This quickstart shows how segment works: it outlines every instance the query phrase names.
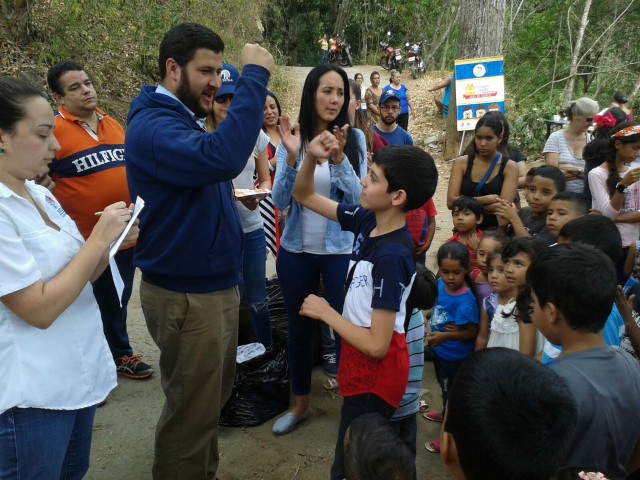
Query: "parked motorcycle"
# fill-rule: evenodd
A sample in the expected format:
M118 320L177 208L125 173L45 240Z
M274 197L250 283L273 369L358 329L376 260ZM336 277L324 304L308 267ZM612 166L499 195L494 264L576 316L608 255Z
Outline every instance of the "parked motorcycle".
M330 64L338 63L339 65L353 67L353 62L352 57L350 51L350 45L343 39L345 38L336 37L336 41L334 46L332 50L331 49L328 56L328 60Z
M380 60L380 65L383 69L388 70L395 69L401 73L404 65L403 61L402 52L400 48L395 49L389 45L390 42L391 32L388 31L386 41L381 41L380 44L383 50Z
M407 60L411 73L412 79L417 79L418 75L424 74L426 71L426 66L423 60L422 46L425 40L421 40L411 45L408 41L405 45L405 47L407 54Z

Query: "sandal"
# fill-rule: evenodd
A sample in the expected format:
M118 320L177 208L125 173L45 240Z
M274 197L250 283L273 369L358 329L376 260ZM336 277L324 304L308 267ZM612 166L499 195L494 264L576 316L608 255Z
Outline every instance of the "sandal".
M430 408L429 404L425 401L421 399L419 402L419 412L422 413L428 412Z
M439 439L435 439L433 440L425 443L425 447L429 452L436 453L440 453L440 441Z
M329 377L323 384L323 388L327 390L334 390L338 389L338 382L336 378Z
M437 411L427 411L427 412L423 414L423 417L428 420L433 422L442 423L443 422L443 418L441 413Z

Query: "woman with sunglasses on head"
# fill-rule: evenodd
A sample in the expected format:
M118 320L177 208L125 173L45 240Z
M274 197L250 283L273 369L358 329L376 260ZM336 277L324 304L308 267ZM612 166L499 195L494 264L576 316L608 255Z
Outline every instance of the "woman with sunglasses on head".
M266 285L266 243L262 217L258 205L261 200L252 197L248 198L239 198L236 204L244 237L244 248L243 252L241 301L250 308L254 331L257 341L268 347L272 345L272 338L270 316L267 300ZM269 137L261 130L253 152L242 172L233 181L233 189L254 189L254 173L257 173L258 188L271 188L267 152ZM223 63L222 84L216 94L212 112L207 118L205 125L208 131L214 131L221 122L225 120L235 92L235 85L240 77L237 69L231 64ZM223 256L225 252L214 252Z
M570 122L567 127L551 134L547 140L543 152L546 164L559 167L565 175L566 181L566 190L578 193L582 193L584 186L584 176L585 162L583 156L583 150L592 138L587 129L592 125L595 116L599 110L598 103L591 99L582 97L574 101L565 109L564 114Z
M292 197L293 186L309 143L318 135L325 131L333 132L341 139L339 152L329 158L318 160L314 178L315 191L337 202L359 203L361 190L360 180L367 174L365 137L362 132L349 126L350 85L345 70L335 66L321 65L311 70L306 79L302 92L299 119L291 134L282 137L277 153L276 175L272 193L275 204L280 209L290 206L281 242L276 264L288 319L288 351L293 403L291 409L274 423L272 430L277 435L289 433L301 422L310 417L309 398L313 360L312 339L317 322L299 313L304 300L310 294L317 294L321 278L326 300L336 311L342 311L345 281L354 239L351 233L342 231L339 224L328 220L297 203ZM288 118L284 117L280 127L284 124L289 125Z

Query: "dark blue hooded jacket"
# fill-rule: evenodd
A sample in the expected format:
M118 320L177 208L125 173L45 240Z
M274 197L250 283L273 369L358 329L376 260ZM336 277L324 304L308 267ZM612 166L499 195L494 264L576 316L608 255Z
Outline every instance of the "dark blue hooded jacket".
M146 202L140 217L140 232L134 262L150 283L172 291L198 293L221 290L239 285L243 236L235 204L231 180L242 171L253 150L262 124L269 72L261 66L246 65L237 84L234 99L224 122L212 133L207 133L188 112L183 105L167 95L156 93L154 86L145 86L132 102L127 121L125 148L128 184L132 200L139 196Z

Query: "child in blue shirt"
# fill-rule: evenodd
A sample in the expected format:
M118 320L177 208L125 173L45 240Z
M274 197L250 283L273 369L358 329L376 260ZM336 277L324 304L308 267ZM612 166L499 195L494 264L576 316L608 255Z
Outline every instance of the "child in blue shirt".
M424 416L430 421L442 422L448 395L448 391L463 360L473 353L479 322L479 311L472 288L472 282L466 273L469 266L469 252L463 244L456 242L447 242L438 249L437 259L439 268L438 295L436 305L433 309L430 320L431 332L426 336L432 348L432 356L436 377L441 388L443 409L442 413L437 411L426 412ZM440 450L439 440L435 439L425 444L426 449L437 454Z

